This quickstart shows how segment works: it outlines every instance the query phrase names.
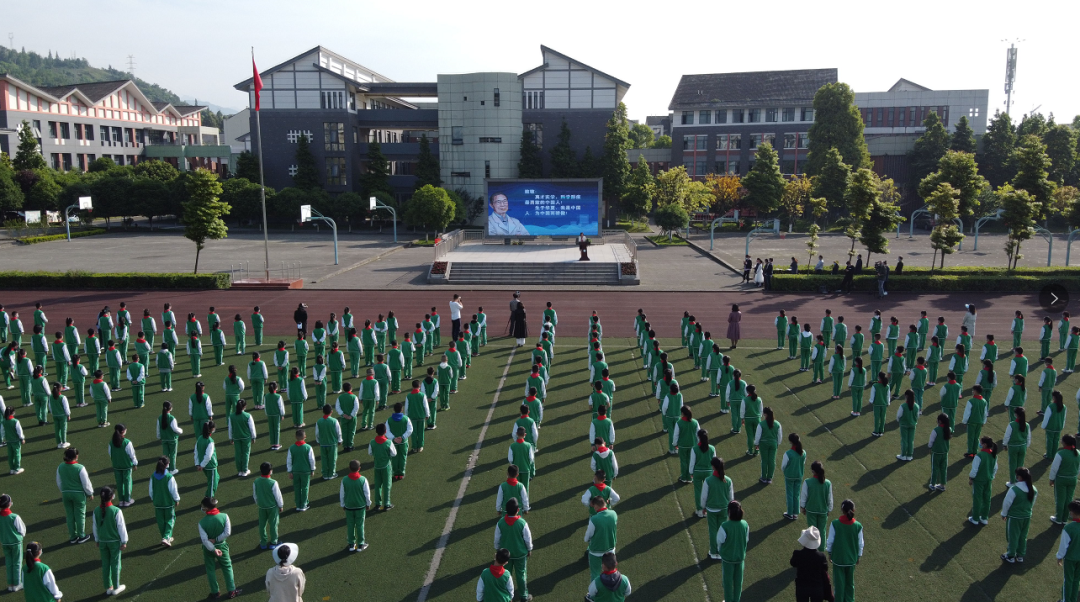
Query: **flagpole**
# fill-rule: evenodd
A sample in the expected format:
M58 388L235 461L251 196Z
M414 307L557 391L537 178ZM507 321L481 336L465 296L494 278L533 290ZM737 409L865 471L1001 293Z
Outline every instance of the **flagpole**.
M258 154L260 174L260 192L264 239L265 279L269 282L269 259L268 228L266 207L262 144L261 125L260 112L257 106L256 111L256 115L258 146ZM252 57L254 65L253 50L252 46Z

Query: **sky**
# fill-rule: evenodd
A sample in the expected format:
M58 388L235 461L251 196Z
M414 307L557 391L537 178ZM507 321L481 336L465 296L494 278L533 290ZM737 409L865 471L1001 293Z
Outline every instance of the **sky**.
M527 1L415 0L410 3L326 0L111 0L107 3L65 2L62 17L51 3L5 1L1 7L0 44L12 33L15 48L85 57L93 65L123 68L134 54L138 77L173 90L182 97L239 109L248 101L233 85L251 76L250 51L254 46L257 63L263 71L319 44L397 81L435 81L436 74L498 71L522 73L541 64L541 43L631 84L624 99L631 119L665 114L681 74L692 74L838 67L839 79L858 91L885 91L901 77L932 89L990 89L989 113L1005 108L1004 77L1007 41L1020 40L1012 114L1016 118L1035 109L1064 123L1080 113L1080 80L1077 76L1075 26L1080 20L1080 2L1036 0L1024 3L942 1L926 3L773 0L767 3L683 0L679 2L564 0Z

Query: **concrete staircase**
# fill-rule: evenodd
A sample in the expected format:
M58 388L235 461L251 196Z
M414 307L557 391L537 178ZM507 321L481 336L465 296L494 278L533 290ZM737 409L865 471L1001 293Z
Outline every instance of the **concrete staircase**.
M519 285L523 284L536 285L620 285L620 264L609 262L532 263L509 263L455 262L451 264L448 281L457 284L490 285Z

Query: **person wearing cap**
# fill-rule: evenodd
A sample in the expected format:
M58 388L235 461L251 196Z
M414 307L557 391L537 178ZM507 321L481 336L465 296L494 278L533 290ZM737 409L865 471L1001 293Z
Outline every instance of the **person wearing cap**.
M789 564L796 569L795 589L796 593L796 600L803 601L807 600L814 601L824 600L828 581L828 564L826 555L820 551L821 539L819 530L813 525L802 531L797 541L803 549L793 551Z
M266 572L265 583L270 602L301 602L306 587L306 578L303 571L294 565L298 554L298 545L290 543L283 543L274 549L271 554L276 564Z

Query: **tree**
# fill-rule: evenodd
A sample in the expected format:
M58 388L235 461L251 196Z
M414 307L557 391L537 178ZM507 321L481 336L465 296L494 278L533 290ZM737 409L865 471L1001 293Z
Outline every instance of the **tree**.
M24 200L24 196L21 189L15 181L14 177L15 173L12 163L7 153L0 153L0 212L16 210L22 207Z
M599 165L597 160L593 154L590 146L586 146L586 149L579 164L579 168L578 177L585 178L595 178L600 176L599 171Z
M52 171L47 169L34 170L38 177L36 181L25 194L25 208L43 211L59 211L58 199L62 192L61 186L55 181Z
M977 144L974 136L974 132L969 123L967 116L961 116L956 125L950 141L950 150L974 154L977 149Z
M681 204L671 203L658 207L654 215L654 218L657 224L661 229L662 233L667 233L670 241L674 232L680 229L685 228L689 225L689 214Z
M672 144L671 136L664 134L658 137L657 137L651 146L651 148L658 149L670 149Z
M1050 207L1048 213L1060 215L1066 218L1071 226L1073 225L1073 214L1076 208L1076 203L1080 196L1080 190L1072 186L1057 186L1055 189L1051 199Z
M870 253L888 254L888 239L886 235L893 230L905 220L899 214L899 206L884 194L880 194L878 198L871 207L869 215L861 230L859 241L868 251L867 260L869 264ZM890 179L882 183L882 187L895 189Z
M1052 162L1049 172L1049 179L1059 185L1065 184L1071 178L1076 160L1076 151L1078 138L1077 132L1067 125L1054 125L1047 130L1042 140L1046 147L1046 153Z
M759 217L772 213L779 207L784 190L784 178L779 169L777 154L769 143L762 143L756 152L754 165L746 176L742 178L742 185L747 191L747 201L750 207L754 209Z
M845 193L844 200L849 216L849 223L845 231L846 236L851 240L851 247L847 256L852 257L856 254L854 250L855 243L859 238L866 223L869 219L874 204L879 200L880 194L877 177L871 170L863 168L856 171L852 176Z
M47 169L47 164L40 151L39 145L33 131L28 122L22 121L18 132L19 140L16 154L13 162L13 166L16 171L32 170L37 169Z
M982 140L983 152L975 158L980 170L990 184L996 188L1000 187L1011 180L1015 172L1012 165L1013 153L1016 143L1016 137L1010 116L996 111L993 117Z
M792 232L795 219L803 214L804 209L811 197L811 179L803 175L796 175L790 179L786 180L780 202L780 207L784 214L788 216L789 225L788 232Z
M133 213L147 217L152 229L154 217L159 217L170 213L170 203L168 182L149 177L135 177L131 183L130 189L132 198L135 202L133 208Z
M258 157L248 150L244 150L238 157L235 177L246 179L251 182L260 182L260 174L259 161Z
M1046 211L1053 195L1054 185L1048 178L1048 172L1052 164L1046 153L1046 148L1039 139L1033 135L1023 136L1019 147L1014 154L1014 161L1017 168L1016 174L1012 181L1013 189L1027 191L1039 206L1039 210L1035 215L1037 219L1044 219Z
M639 156L638 162L631 174L626 193L622 200L620 207L624 215L636 220L646 215L651 210L655 191L655 182L644 156Z
M911 182L914 188L928 175L936 169L940 160L950 148L950 138L940 118L935 111L931 111L923 121L924 133L915 141L913 150L908 154L911 168Z
M719 216L724 216L730 211L736 208L746 195L746 191L743 187L739 176L735 174L707 174L704 183L713 198L711 205L711 211Z
M948 183L957 195L958 201L958 216L961 220L974 217L980 205L980 197L987 184L985 179L980 175L975 160L975 156L969 153L949 150L938 162L937 170L927 176L919 183L918 192L925 202L935 192L942 183Z
M518 165L518 177L522 179L535 179L542 178L542 159L539 146L536 144L533 132L529 130L525 130L522 134L520 149L520 157Z
M312 190L321 188L319 176L319 171L317 167L316 160L310 148L310 143L306 135L300 135L297 139L297 147L295 155L297 170L293 178L294 185L298 188L308 190Z
M953 222L959 217L959 208L958 191L946 182L942 182L928 195L924 197L927 207L938 218L930 237L931 243L935 253L931 263L931 268L933 268L937 254L940 250L941 256L941 267L944 268L944 261L945 255L953 253L956 246L963 240L964 236Z
M172 165L156 159L143 161L134 166L133 172L136 176L148 178L162 183L171 181L179 175L179 171Z
M1003 220L1009 231L1005 245L1008 261L1007 267L1010 271L1015 268L1019 259L1023 257L1020 253L1022 242L1031 238L1034 234L1035 218L1041 210L1037 201L1028 191L1017 189L1010 185L1006 185L996 191L1000 198L1003 211Z
M450 198L445 189L435 187L430 185L426 185L415 192L409 201L405 213L405 221L411 225L425 227L425 240L427 240L426 228L431 227L435 229L437 233L441 232L454 220L456 209L455 204Z
M419 145L419 150L416 167L416 180L415 189L419 190L425 186L438 187L442 185L439 160L431 153L430 144L426 134L422 133Z
M840 206L844 199L846 190L851 176L851 168L843 162L839 149L831 148L825 152L825 157L821 167L812 179L812 196L825 198L830 206Z
M390 171L388 162L381 150L381 143L374 141L368 144L367 160L365 164L366 169L359 179L365 197L374 196L378 197L380 192L392 198L393 190L389 183L389 177Z
M576 154L570 145L571 133L565 119L562 122L556 145L550 151L550 159L551 165L550 178L572 178L577 176L578 168Z
M607 123L603 151L600 161L600 174L603 178L603 193L608 200L616 202L624 196L631 169L626 150L630 148L629 135L629 130L626 117L627 111L625 104L620 101Z
M1033 135L1041 139L1047 132L1052 124L1052 116L1050 122L1040 113L1034 113L1032 114L1023 116L1019 125L1017 126L1016 135L1018 141L1022 140L1023 136Z
M860 111L854 103L854 93L847 83L838 83L825 84L816 92L813 103L814 111L814 121L808 132L810 138L807 165L807 173L812 176L819 175L826 164L826 157L830 149L838 149L843 162L855 169L870 167L869 154L863 134L864 124Z
M225 238L229 230L221 218L230 212L230 206L218 199L223 189L215 174L200 167L188 176L187 185L189 199L183 206L183 220L185 227L185 237L195 243L197 250L194 271L197 275L199 257L207 240L217 240Z
M109 157L100 157L91 162L88 166L88 173L94 173L107 172L113 168L117 167L114 161Z
M821 229L815 222L808 229L808 238L806 244L808 255L808 259L807 268L809 269L811 262L819 247L819 233Z
M260 193L261 188L259 184L240 177L234 177L223 182L220 200L230 205L231 209L230 215L235 218L241 224L248 220L259 225L262 221L262 201ZM274 209L273 197L275 193L274 189L267 187L266 194L268 209Z
M654 142L655 135L652 129L648 126L644 124L638 123L633 126L628 133L632 149L642 149L649 148Z

